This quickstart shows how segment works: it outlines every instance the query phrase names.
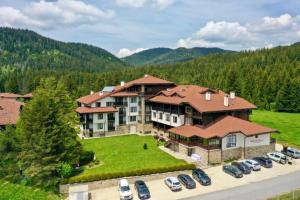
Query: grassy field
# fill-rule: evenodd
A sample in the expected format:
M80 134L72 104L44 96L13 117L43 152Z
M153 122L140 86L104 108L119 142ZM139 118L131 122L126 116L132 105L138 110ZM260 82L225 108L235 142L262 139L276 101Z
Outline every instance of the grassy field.
M0 179L0 200L57 200L62 199L57 196L53 194L48 193L35 188L27 187L26 186L9 183L5 181L1 181Z
M294 145L292 146L300 147L300 113L287 113L275 112L267 111L255 110L254 112L253 110L253 115L251 116L251 120L259 124L265 125L269 127L274 128L280 131L281 132L277 134L273 134L273 137L277 139L278 142L285 144Z
M90 150L95 152L96 158L100 161L100 165L94 168L86 168L81 175L91 174L98 173L106 173L123 172L147 168L163 167L180 165L185 163L185 161L176 159L164 152L158 148L156 142L151 136L125 135L127 136L107 137L108 138L90 139L82 140L82 144L86 150ZM143 146L145 142L149 148L144 151Z
M270 198L267 200L300 200L300 189L287 193L285 193L275 197Z

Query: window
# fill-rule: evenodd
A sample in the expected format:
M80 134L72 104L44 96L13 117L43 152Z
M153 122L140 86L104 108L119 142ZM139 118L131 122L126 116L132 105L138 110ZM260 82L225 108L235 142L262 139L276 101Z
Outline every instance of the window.
M255 134L255 138L258 138L260 136L256 135Z
M109 107L113 106L114 103L112 102L106 102L106 106Z
M131 97L131 103L137 103L137 97Z
M103 118L103 114L101 113L99 114L98 115L98 120L102 120Z
M213 138L209 140L209 145L219 145L220 144L220 140L216 138Z
M175 116L173 116L173 123L177 123L177 117Z
M96 107L101 107L101 102L97 102L96 105Z
M166 114L165 117L166 115L166 121L170 121L170 114Z
M130 112L134 113L137 112L137 107L130 107Z
M227 138L227 148L234 147L236 146L236 135L228 135Z
M153 118L156 118L156 112L153 112L152 114Z
M159 118L161 121L163 117L163 113L159 113Z
M97 125L97 129L100 130L104 129L103 128L103 123L98 123Z
M132 122L136 122L136 116L130 116L130 121Z

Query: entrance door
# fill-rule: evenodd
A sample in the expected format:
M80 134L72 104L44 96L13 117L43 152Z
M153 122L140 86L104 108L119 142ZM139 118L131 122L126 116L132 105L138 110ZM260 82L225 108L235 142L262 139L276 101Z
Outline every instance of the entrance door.
M136 126L130 126L130 133L136 133Z

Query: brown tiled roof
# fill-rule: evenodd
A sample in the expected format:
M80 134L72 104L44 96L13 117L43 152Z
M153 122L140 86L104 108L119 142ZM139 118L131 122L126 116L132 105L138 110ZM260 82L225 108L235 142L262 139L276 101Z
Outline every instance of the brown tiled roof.
M190 105L198 111L201 112L214 112L230 110L251 109L257 108L256 106L242 98L236 96L233 100L229 98L229 106L224 106L224 96L228 94L221 91L215 91L207 88L194 85L181 85L174 88L166 90L161 92L156 96L150 99L150 101L154 102L179 105L186 103ZM205 91L211 91L211 100L205 100Z
M33 94L32 96L32 93L29 93L22 96L25 98L32 98Z
M4 98L19 98L23 97L23 96L19 94L9 93L0 93L0 99L1 97Z
M25 104L14 99L4 98L0 98L0 125L9 125L16 124L17 121L19 117L20 111L21 106Z
M215 122L211 124L206 127L195 126L189 125L184 125L177 127L169 129L170 132L186 137L198 136L204 138L223 137L227 135L227 134L240 132L247 136L257 135L260 134L278 132L277 130L266 127L238 118L231 116L226 116L221 118Z
M76 113L77 112L81 114L94 113L104 113L113 112L117 112L117 109L113 107L91 107L93 108L87 107L79 107L76 109Z
M114 90L111 92L109 92L104 95L100 96L99 93L99 92L79 98L77 101L81 103L88 104L89 104L115 93L120 92L125 89L130 87L134 85L148 85L167 84L173 84L172 82L165 80L149 75L145 75L144 77L125 83L124 86L119 85L115 86Z
M134 96L138 96L138 93L130 92L118 92L113 94L110 96L115 97L127 97Z

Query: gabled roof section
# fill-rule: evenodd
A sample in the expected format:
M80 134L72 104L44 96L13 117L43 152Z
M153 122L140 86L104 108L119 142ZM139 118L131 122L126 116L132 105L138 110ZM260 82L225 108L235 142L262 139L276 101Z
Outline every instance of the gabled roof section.
M99 92L82 97L78 99L76 100L81 103L88 104L92 103L101 99L109 96L115 93L123 91L125 89L135 85L156 85L173 84L175 83L165 80L149 75L145 75L145 76L135 80L125 83L124 86L119 85L115 86L113 90L110 92L104 92L104 94L103 95L99 95Z
M0 98L0 125L11 125L16 124L19 117L21 106L25 105L24 103L17 101L14 99L4 98Z
M179 85L179 86L169 89L162 91L156 96L150 99L150 101L160 103L179 105L184 103L188 104L194 108L198 111L203 113L206 112L216 112L234 110L251 109L255 109L256 106L242 98L236 97L233 99L229 98L229 106L224 106L224 96L228 94L222 91L218 91L207 88L194 85ZM211 94L211 100L205 100L205 94L208 90Z
M247 136L250 136L262 134L278 132L277 130L273 129L263 126L238 118L231 116L224 116L226 117L221 117L220 119L213 123L205 127L196 126L190 125L184 125L174 128L169 129L170 132L186 137L198 136L204 138L208 138L219 137L221 138L231 133L242 133Z
M0 98L19 98L23 97L23 96L19 94L9 93L0 93Z

